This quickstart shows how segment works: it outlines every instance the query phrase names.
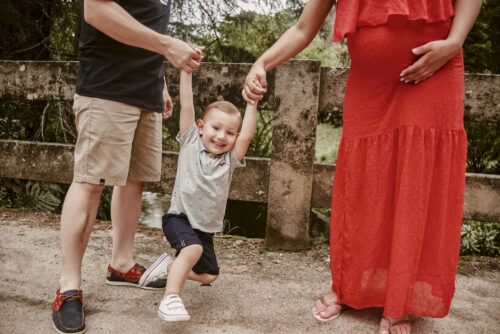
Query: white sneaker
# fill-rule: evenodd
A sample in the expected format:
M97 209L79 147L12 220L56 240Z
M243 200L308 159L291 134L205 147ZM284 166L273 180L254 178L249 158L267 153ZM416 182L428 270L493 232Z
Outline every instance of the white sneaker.
M158 315L164 320L169 322L182 321L189 321L190 317L184 306L184 305L179 295L175 294L171 294L161 301L158 311Z
M169 264L173 262L173 259L165 253L163 253L142 275L137 285L146 289L165 289L166 285L167 277L167 268Z

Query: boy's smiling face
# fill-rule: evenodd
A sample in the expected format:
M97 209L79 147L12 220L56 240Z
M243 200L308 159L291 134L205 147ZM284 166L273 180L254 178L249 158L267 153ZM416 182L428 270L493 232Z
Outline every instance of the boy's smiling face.
M202 119L197 121L198 132L202 139L204 146L210 153L218 155L229 151L234 147L241 122L241 116L238 114L230 114L217 109L212 109Z

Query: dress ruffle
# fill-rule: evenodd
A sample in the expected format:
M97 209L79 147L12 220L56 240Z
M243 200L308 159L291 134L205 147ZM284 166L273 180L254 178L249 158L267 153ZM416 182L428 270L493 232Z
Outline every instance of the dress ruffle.
M378 26L386 23L390 16L397 15L404 16L410 21L416 21L421 20L428 23L443 21L447 21L454 16L454 11L453 0L338 0L336 14L333 41L338 42L342 41L347 35L355 32L357 27Z
M341 143L335 176L335 186L332 200L331 257L333 289L341 302L354 308L383 307L385 316L399 317L405 314L414 314L431 317L443 317L447 315L454 292L454 281L460 243L460 231L463 205L467 140L464 129L446 130L415 126L406 126L378 135L345 139Z

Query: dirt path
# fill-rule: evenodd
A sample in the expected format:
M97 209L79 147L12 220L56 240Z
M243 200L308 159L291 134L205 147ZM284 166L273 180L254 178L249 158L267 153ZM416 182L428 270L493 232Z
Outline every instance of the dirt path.
M260 240L246 240L222 239L217 241L218 255L222 273L218 281L209 288L188 281L182 296L192 319L190 323L167 324L155 315L162 292L120 287L111 287L104 284L104 276L111 252L111 234L107 222L97 225L84 258L84 279L83 286L88 333L238 333L377 333L381 309L372 309L346 312L334 322L320 324L312 317L311 312L314 299L329 288L330 275L326 258L327 248L301 253L284 253L265 251ZM0 259L2 266L0 281L0 333L56 333L52 328L50 304L55 293L60 268L58 216L43 214L23 214L0 210ZM498 333L500 326L500 271L490 271L475 275L458 275L456 292L449 316L443 319L413 317L413 333ZM166 245L160 231L145 230L136 235L136 261L149 266L162 251L173 252ZM230 273L237 266L247 266L248 270L238 274Z

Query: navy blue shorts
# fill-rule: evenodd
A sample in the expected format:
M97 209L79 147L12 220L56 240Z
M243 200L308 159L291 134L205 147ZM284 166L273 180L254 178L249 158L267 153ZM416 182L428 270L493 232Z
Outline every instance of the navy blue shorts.
M201 274L206 273L214 275L219 275L219 269L216 258L213 240L213 233L209 233L194 229L191 226L186 215L182 213L180 214L168 213L163 216L162 221L163 232L172 248L176 249L176 256L178 255L181 249L187 246L197 244L203 246L203 252L200 258L192 269L197 274Z

